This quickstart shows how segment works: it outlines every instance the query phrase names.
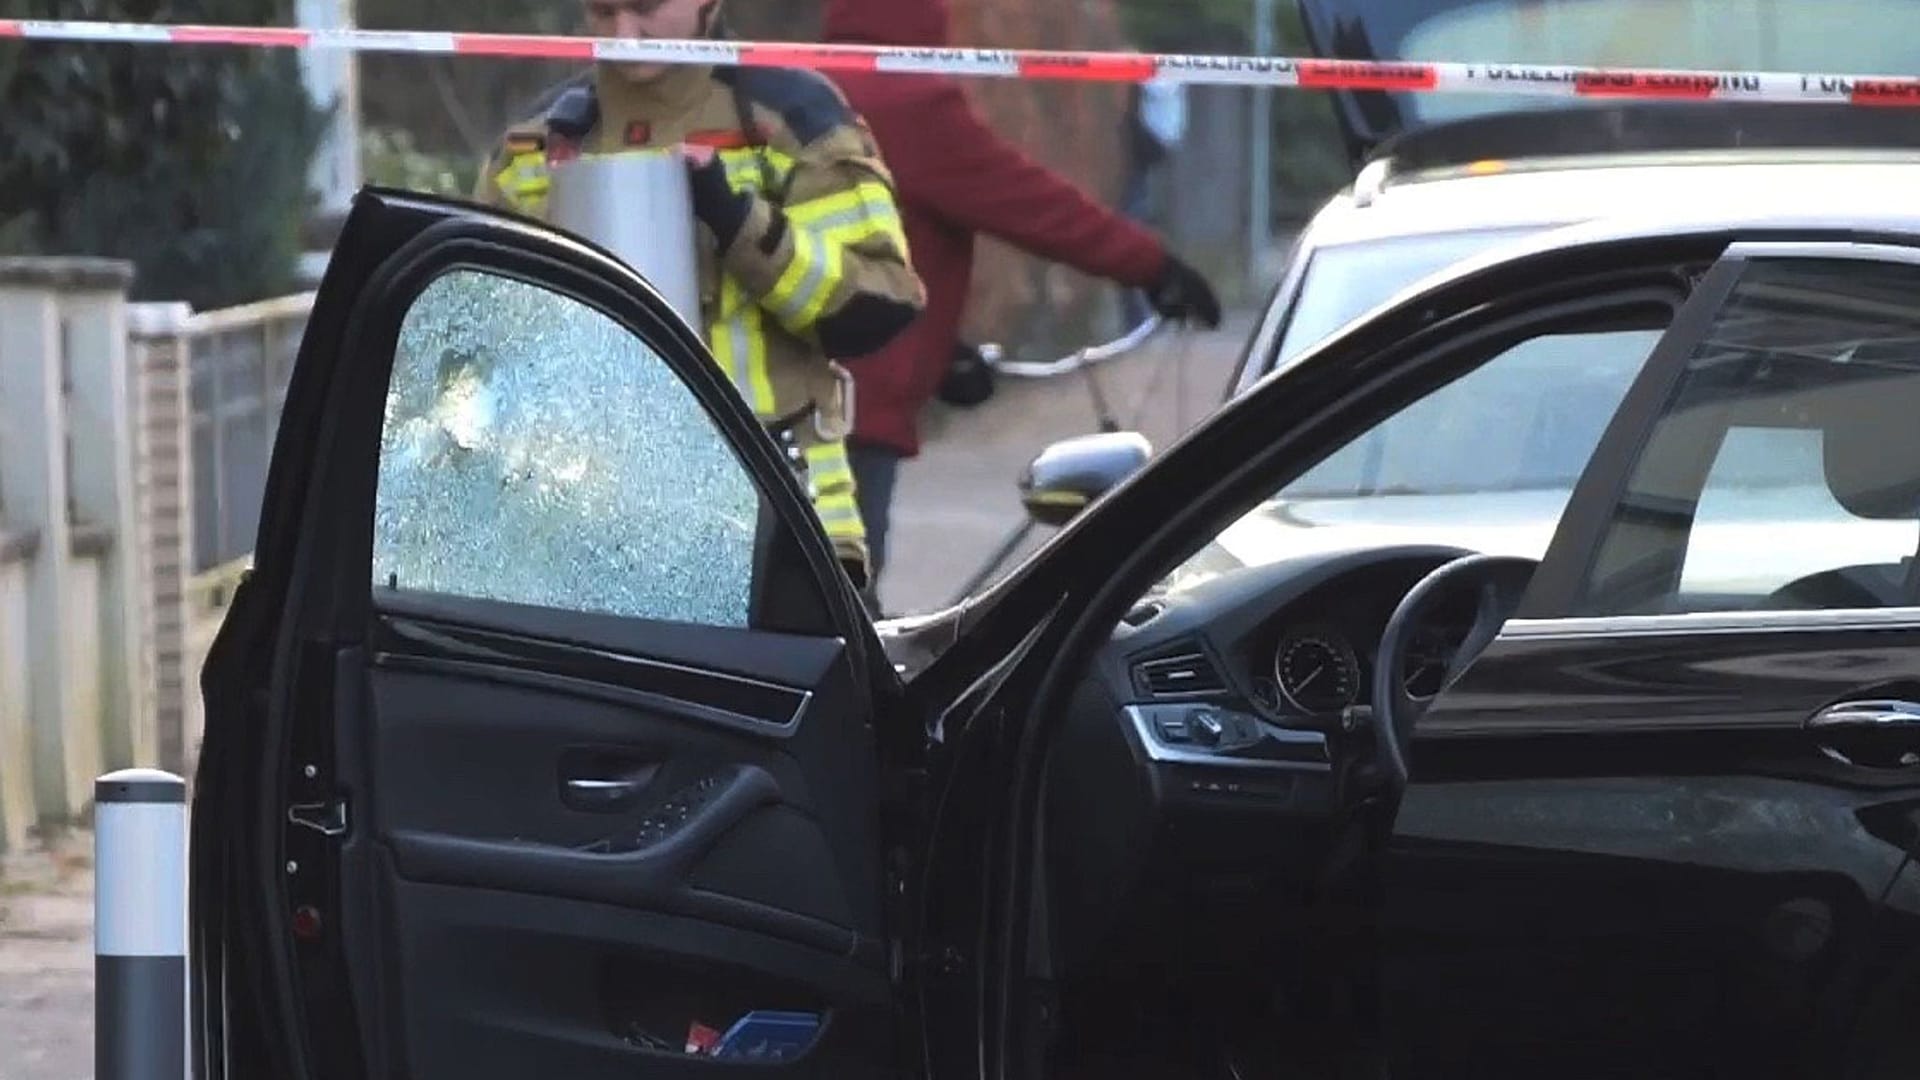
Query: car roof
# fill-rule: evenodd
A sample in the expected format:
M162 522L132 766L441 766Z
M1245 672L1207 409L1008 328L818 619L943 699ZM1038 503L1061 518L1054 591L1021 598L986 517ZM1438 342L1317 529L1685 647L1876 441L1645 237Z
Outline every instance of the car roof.
M1546 202L1497 209L1483 195L1500 189L1516 200L1526 192L1513 186L1475 188L1475 206L1482 216L1457 215L1444 221L1418 210L1435 208L1436 201L1398 203L1393 219L1399 228L1343 228L1342 215L1363 215L1376 207L1330 206L1320 216L1334 220L1322 229L1331 238L1307 237L1315 248L1477 228L1494 229L1532 223L1542 227L1490 245L1412 281L1283 362L1274 363L1274 337L1282 326L1284 282L1248 344L1247 359L1228 394L1230 398L1326 349L1386 311L1489 270L1551 253L1651 240L1842 241L1903 244L1920 262L1920 202L1906 194L1920 177L1920 162L1868 165L1798 164L1791 183L1779 182L1785 174L1704 170L1689 179L1720 177L1721 187L1681 191L1682 186L1668 185L1665 196L1620 184L1600 194L1589 182L1557 188L1556 195L1585 192L1605 205L1554 203L1568 211L1568 220L1553 221ZM1827 185L1819 193L1809 193L1799 186L1818 177ZM1532 174L1552 185L1570 174ZM1648 196L1637 202L1620 196L1629 190ZM1678 170L1668 168L1646 170L1670 178ZM1481 183L1497 177L1479 177L1454 184ZM1303 261L1296 258L1293 274L1301 273Z
M1819 149L1588 155L1573 159L1517 159L1490 173L1469 166L1440 173L1413 174L1368 192L1365 177L1325 204L1299 236L1289 266L1247 344L1227 398L1311 355L1376 315L1423 293L1498 265L1565 248L1669 237L1778 237L1789 234L1898 236L1920 247L1919 154L1908 151L1844 151ZM1286 361L1277 363L1277 340L1286 325L1291 291L1298 288L1315 251L1468 231L1504 231L1512 235L1411 282Z
M1375 188L1365 174L1350 188L1324 206L1307 227L1306 237L1315 248L1458 231L1556 227L1622 215L1668 217L1680 222L1699 217L1748 219L1758 225L1771 217L1794 217L1821 206L1843 211L1844 220L1910 216L1920 178L1920 152L1865 150L1861 151L1708 151L1491 162L1395 178Z

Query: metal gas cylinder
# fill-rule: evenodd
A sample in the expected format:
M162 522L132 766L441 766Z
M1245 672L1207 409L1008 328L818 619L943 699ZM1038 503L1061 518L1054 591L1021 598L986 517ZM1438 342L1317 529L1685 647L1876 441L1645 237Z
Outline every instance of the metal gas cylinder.
M580 157L554 167L549 202L549 220L556 226L586 238L611 251L638 272L704 339L706 327L701 316L691 192L686 166L678 155L662 149Z

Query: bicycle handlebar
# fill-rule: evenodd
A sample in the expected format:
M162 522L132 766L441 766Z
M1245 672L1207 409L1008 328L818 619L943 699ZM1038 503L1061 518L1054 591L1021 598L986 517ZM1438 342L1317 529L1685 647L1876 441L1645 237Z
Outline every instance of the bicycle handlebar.
M1104 344L1089 346L1065 357L1049 361L1016 361L1001 359L1002 351L997 344L981 345L980 352L993 372L1017 377L1046 378L1064 374L1123 355L1141 346L1164 326L1165 318L1155 313L1120 337Z

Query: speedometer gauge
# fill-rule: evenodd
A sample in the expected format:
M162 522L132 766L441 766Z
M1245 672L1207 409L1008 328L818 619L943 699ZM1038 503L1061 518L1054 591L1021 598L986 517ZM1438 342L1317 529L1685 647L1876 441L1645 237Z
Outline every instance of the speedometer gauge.
M1309 627L1287 631L1276 648L1274 662L1275 678L1286 701L1303 713L1319 715L1338 712L1357 701L1360 675L1357 657L1349 642L1329 628Z

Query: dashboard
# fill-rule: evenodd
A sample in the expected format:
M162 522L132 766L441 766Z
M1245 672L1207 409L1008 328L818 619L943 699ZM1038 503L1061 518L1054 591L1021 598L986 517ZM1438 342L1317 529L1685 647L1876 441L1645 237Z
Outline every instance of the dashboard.
M1229 649L1228 663L1240 674L1252 703L1265 716L1279 723L1305 722L1310 726L1325 725L1354 705L1371 705L1376 650L1387 623L1402 597L1431 567L1424 558L1411 564L1369 566L1369 573L1329 581L1309 595L1292 601L1242 648ZM1457 601L1416 629L1414 657L1401 677L1415 695L1424 698L1437 694L1447 663L1471 624L1473 608Z
M1230 571L1188 589L1143 597L1116 628L1076 697L1049 775L1048 847L1060 910L1059 946L1070 956L1136 955L1144 938L1189 957L1205 948L1186 934L1167 937L1167 921L1243 927L1240 911L1215 906L1222 882L1234 882L1259 918L1284 908L1286 894L1305 886L1338 843L1344 803L1375 753L1370 724L1377 645L1403 595L1430 572L1469 551L1421 544L1321 553ZM1477 598L1464 589L1431 605L1400 678L1418 698L1437 693L1449 660L1472 626ZM1218 943L1229 954L1248 947L1243 933ZM1114 948L1127 935L1135 949Z

